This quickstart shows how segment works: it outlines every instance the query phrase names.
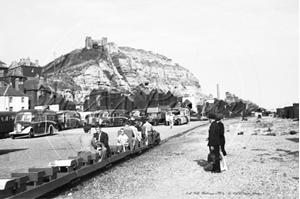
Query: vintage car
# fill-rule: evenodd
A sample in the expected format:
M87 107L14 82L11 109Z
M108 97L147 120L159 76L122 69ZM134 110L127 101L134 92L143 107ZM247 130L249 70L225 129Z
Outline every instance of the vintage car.
M0 137L4 137L8 135L8 133L13 131L14 129L14 122L16 114L16 112L8 111L0 111Z
M144 110L138 110L136 109L134 110L129 113L131 123L132 122L144 124L148 118L148 114L146 114Z
M76 111L66 110L62 111L58 111L57 114L61 129L61 130L66 129L75 128L79 128L83 126L83 122L82 122L80 114Z
M166 113L167 112L163 111L157 107L152 107L154 108L147 108L147 113L149 121L152 125L157 125L161 123L166 123Z
M107 111L102 111L99 115L99 124L106 127L119 126L124 126L125 124L129 119L126 110L105 110Z
M17 112L14 123L14 131L9 133L10 136L13 140L16 136L23 135L28 135L30 139L31 138L37 135L41 135L52 134L60 129L59 128L59 123L58 118L56 112L49 110L43 110L45 109L39 110L34 109L32 110L22 110L18 112Z
M190 120L190 113L189 109L185 108L181 108L179 109L174 111L175 115L174 113L175 116L174 117L174 125L188 124Z

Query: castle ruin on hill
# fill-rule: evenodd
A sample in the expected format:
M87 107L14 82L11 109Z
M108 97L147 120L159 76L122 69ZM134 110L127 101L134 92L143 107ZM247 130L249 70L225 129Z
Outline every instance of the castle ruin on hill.
M85 40L85 48L89 50L90 49L95 49L104 48L107 44L107 37L102 37L102 40L95 40L91 38L93 37L87 36Z

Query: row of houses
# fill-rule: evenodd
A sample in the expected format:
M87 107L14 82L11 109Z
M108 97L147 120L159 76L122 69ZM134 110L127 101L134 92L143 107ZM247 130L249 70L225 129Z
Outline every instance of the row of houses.
M13 61L9 67L7 67L2 64L0 66L0 111L17 111L30 108L30 104L33 98L30 91L26 92L25 86L27 81L37 77L41 76L43 67L39 66L38 59L34 63L30 61L30 58L22 58L19 62Z
M276 115L282 118L292 119L296 118L299 119L299 103L293 103L293 105L291 106L287 106L283 108L277 108L276 111Z
M60 110L73 109L75 110L75 103L67 99L63 96L54 91L44 80L42 76L43 67L39 66L38 61L32 62L31 63L30 58L22 59L18 62L15 61L8 67L0 65L0 111L18 111L24 109L34 109L35 106L58 104L60 109Z

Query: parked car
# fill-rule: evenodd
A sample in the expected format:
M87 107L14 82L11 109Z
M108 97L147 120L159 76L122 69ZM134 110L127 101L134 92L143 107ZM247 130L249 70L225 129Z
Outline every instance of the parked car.
M149 124L150 123L153 125L157 125L161 123L166 123L166 113L167 112L163 111L157 107L152 107L154 108L147 108L147 112L149 120Z
M31 138L37 135L41 135L52 134L57 131L59 130L59 123L58 118L56 112L49 110L38 110L35 109L31 110L22 110L18 112L17 112L14 123L14 131L10 133L9 134L12 139L13 139L17 136L22 135L28 135L30 139Z
M14 129L14 122L16 114L16 112L8 111L0 111L0 137L5 137L9 134L8 133L13 131Z
M99 116L99 121L101 121L101 123L99 122L102 126L108 127L117 126L124 126L125 124L129 119L127 115L127 111L125 110L106 110L108 111L103 111Z
M80 114L76 111L66 110L62 110L64 111L58 111L57 114L61 129L79 128L83 126L83 122L82 122Z
M190 120L190 113L189 109L185 108L182 108L177 111L179 112L176 112L174 119L174 125L188 124Z

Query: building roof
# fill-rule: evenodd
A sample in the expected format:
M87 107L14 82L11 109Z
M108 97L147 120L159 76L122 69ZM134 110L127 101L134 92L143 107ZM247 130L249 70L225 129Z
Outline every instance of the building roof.
M10 97L13 96L11 97L16 96L28 96L26 95L22 92L13 88L11 85L7 85L9 86L1 87L0 88L0 96L8 96Z

